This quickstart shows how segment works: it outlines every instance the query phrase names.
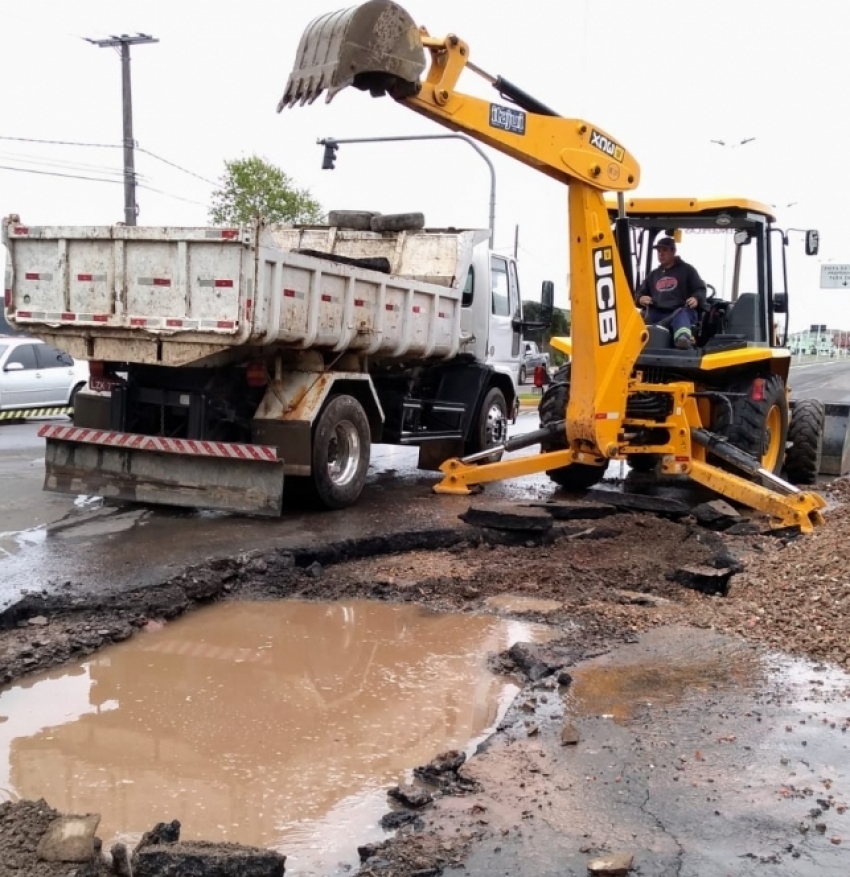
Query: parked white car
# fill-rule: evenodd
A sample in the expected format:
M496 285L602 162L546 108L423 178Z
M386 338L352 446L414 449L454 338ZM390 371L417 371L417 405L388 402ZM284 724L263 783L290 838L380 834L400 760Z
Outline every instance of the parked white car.
M73 406L75 393L89 381L89 367L87 361L76 361L69 355L37 339L18 337L0 337L0 411Z

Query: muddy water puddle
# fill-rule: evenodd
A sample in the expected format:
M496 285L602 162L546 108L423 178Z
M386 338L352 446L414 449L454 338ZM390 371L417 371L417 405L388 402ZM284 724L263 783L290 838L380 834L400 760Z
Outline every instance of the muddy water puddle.
M183 838L235 842L277 849L288 856L287 873L331 873L341 863L355 863L358 844L384 837L378 819L390 809L385 789L409 778L412 768L453 747L470 751L495 727L519 689L486 669L487 656L517 642L547 639L547 628L485 616L434 614L417 607L365 602L327 604L286 602L218 604L99 653L86 662L35 677L0 694L0 798L44 799L62 812L102 814L99 833L107 850L116 839L132 844L157 821L181 820Z

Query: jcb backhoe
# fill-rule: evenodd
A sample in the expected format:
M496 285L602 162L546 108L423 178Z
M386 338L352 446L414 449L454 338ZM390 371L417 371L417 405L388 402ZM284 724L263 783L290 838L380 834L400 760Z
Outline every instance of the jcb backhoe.
M774 526L796 526L806 533L822 522L823 497L803 491L779 477L787 434L789 352L773 348L771 332L776 308L765 284L759 304L735 305L729 326L717 325L711 339L694 351L674 351L665 327L647 326L633 298L629 222L624 193L638 187L640 173L637 161L615 138L591 122L563 117L502 77L489 75L471 62L468 44L454 34L434 39L403 9L389 0L370 0L360 6L320 16L306 27L279 109L313 102L325 91L328 101L347 85L392 99L448 128L463 132L568 186L572 324L572 338L560 343L571 355L570 366L547 391L540 405L541 429L503 444L506 452L539 443L542 453L490 463L494 449L444 463L436 492L465 494L475 485L545 471L560 485L584 489L600 480L610 460L624 459L637 468L659 467L662 473L685 475L727 497L767 514ZM766 213L756 205L741 201L721 213L699 215L702 222L734 222L766 259ZM458 80L466 68L490 81L502 102L491 102L457 91ZM618 193L613 224L604 193ZM737 332L736 315L743 321L749 308L748 332Z

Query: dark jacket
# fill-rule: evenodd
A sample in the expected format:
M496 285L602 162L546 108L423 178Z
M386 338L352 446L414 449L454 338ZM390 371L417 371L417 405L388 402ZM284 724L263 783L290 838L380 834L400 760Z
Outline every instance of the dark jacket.
M635 296L636 300L645 295L650 295L653 300L653 306L662 310L675 310L684 306L687 299L692 296L696 298L701 306L706 302L706 285L694 267L677 257L675 262L668 268L656 267L640 285Z

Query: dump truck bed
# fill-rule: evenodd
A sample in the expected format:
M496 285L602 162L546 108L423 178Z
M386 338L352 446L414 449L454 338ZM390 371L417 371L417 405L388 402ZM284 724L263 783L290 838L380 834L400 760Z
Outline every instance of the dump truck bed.
M80 359L183 365L243 347L271 345L359 352L375 359L447 359L457 354L460 340L461 293L475 246L485 240L487 232L430 230L379 234L330 228L155 228L119 226L31 227L13 219L4 221L3 238L6 248L5 316L11 325L44 339ZM384 259L390 274L303 253L299 249L351 259Z

